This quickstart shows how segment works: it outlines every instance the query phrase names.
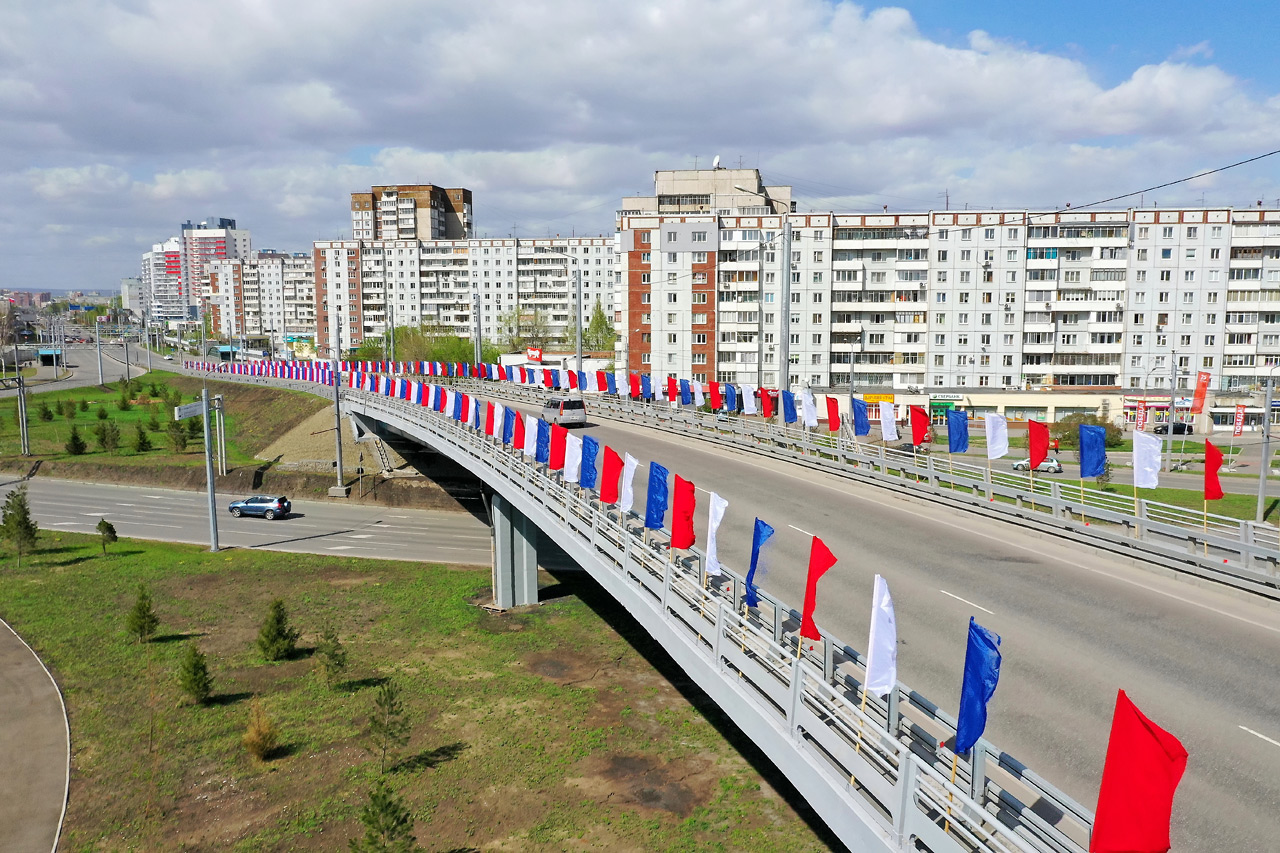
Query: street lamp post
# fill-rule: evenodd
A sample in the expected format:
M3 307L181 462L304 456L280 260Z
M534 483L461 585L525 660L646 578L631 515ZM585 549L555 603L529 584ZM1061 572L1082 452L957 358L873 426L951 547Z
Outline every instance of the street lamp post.
M784 209L781 214L782 222L782 248L779 267L781 276L780 286L781 308L778 349L781 372L778 377L778 390L789 390L790 386L789 360L790 334L791 276L791 224L789 218L789 211L784 203ZM753 195L757 195L767 202L773 202L765 193L751 190L735 185L734 189ZM761 326L763 326L763 301L761 305ZM779 418L783 417L782 409L779 405ZM760 375L763 381L763 370Z
M583 369L582 313L582 295L581 272L578 258L566 253L554 252L546 252L545 254L563 257L574 264L575 290L575 318L574 316L576 370L580 373Z
M1261 523L1264 519L1267 481L1271 459L1270 449L1271 413L1273 401L1275 382L1274 376L1276 368L1280 368L1280 363L1276 363L1268 373L1263 414L1262 419L1263 435L1261 469L1259 473L1259 480L1255 521Z

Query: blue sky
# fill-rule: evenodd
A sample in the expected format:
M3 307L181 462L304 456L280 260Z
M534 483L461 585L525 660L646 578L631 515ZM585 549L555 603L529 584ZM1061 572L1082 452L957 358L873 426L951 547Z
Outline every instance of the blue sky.
M596 0L363 0L217 0L216 4L151 0L7 0L0 13L0 288L109 287L138 272L140 254L171 235L183 220L226 215L252 231L254 245L298 252L349 229L348 194L378 184L426 182L472 188L479 235L611 234L619 198L652 190L652 171L722 161L759 167L770 182L793 184L802 210L918 210L941 206L946 192L953 207L1050 208L1082 204L1203 171L1280 147L1280 76L1270 43L1272 4L1115 3L905 2L891 8L816 0L652 0L605 4ZM1242 206L1280 198L1280 157L1163 191L1145 202Z

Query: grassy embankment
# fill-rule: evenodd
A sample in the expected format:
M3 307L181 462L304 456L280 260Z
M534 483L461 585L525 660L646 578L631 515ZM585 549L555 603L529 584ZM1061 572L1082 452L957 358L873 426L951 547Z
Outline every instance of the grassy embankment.
M193 547L122 540L103 558L96 537L43 532L40 550L15 571L11 554L0 551L0 611L49 664L65 693L72 725L73 778L62 846L66 849L343 850L360 831L357 814L379 769L364 731L378 683L394 678L413 723L412 739L387 778L413 811L418 839L426 850L518 849L821 850L827 845L743 758L732 730L631 620L588 582L564 581L576 593L524 612L494 615L467 603L487 596L488 572L419 564L237 550L213 555ZM293 624L302 629L301 654L284 663L264 664L253 643L269 603L284 598ZM178 690L176 664L186 643L195 643L207 656L216 683L208 706L193 706ZM334 625L349 654L349 669L336 689L327 688L309 654L323 623ZM251 698L258 698L280 730L280 749L265 763L250 758L241 744ZM148 585L161 621L158 639L142 646L130 640L123 626L140 582Z

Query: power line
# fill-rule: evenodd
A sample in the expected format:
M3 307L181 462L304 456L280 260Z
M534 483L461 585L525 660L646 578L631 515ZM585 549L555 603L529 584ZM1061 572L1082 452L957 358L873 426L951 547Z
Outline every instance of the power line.
M1142 194L1167 187L1172 186L1255 162L1280 153L1280 149L1272 151L1230 164L1205 171L1187 177L1128 193L1089 203L1073 209L1086 208L1096 206Z

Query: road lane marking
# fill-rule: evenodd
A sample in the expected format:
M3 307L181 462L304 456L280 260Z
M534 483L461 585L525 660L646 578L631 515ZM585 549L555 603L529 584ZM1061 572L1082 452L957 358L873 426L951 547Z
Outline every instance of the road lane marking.
M941 589L939 591L943 594L953 598L979 610L989 614L994 615L993 611L987 609L965 599Z
M336 550L334 551L343 550L350 550L355 546L338 545L340 546L332 546L327 548L326 550Z
M366 539L373 538L373 534L352 534L346 538L355 539Z
M143 495L143 497L150 499L160 500L164 500L169 499L164 496L148 495Z
M175 529L184 529L184 527L179 525L170 525L144 521L118 520L114 524L127 524L136 526L168 528Z
M802 534L813 537L815 535L794 525L788 524L788 527L802 533Z
M397 515L391 515L390 518L403 519L407 519L411 518L409 516Z
M1280 747L1280 742L1240 724L1239 728L1275 746Z

